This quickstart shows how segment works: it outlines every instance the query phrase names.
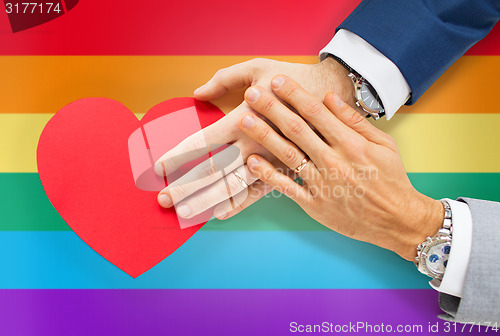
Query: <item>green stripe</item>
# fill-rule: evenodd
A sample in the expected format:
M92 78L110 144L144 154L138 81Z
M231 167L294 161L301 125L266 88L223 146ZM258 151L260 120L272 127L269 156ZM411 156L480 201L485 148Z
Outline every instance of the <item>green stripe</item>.
M38 175L34 173L1 173L0 178L0 231L66 231L70 229L51 205L43 190ZM203 230L212 231L216 230L229 231L292 231L305 230L310 231L327 230L310 218L293 202L283 196L276 198L269 198L260 201L244 211L245 216L237 216L225 221L212 220L204 226ZM439 198L448 197L453 199L462 196L496 201L500 201L500 173L409 173L410 178L414 186L421 192L433 198Z

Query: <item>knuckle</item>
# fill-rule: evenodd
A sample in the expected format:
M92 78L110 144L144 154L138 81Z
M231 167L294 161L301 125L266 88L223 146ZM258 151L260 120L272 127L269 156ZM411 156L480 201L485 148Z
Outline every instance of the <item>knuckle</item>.
M326 167L335 167L337 159L335 157L330 151L325 151L319 156Z
M391 135L387 134L386 135L387 139L390 144L397 147L397 143L395 139Z
M267 168L263 170L260 177L261 177L261 180L265 181L269 181L273 176L274 173L272 169L269 169Z
M350 154L352 158L362 159L365 155L367 151L367 147L365 142L357 139L356 139L349 142L349 154Z
M272 110L274 106L274 100L272 99L268 99L267 101L263 102L263 106L262 108L265 115L268 115Z
M288 100L297 94L298 87L296 85L292 85L283 93L285 101L286 100Z
M258 57L253 59L249 61L248 62L248 63L254 66L259 66L261 64L265 63L267 60L266 59L261 57Z
M222 69L217 70L215 74L214 73L214 78L217 78L218 79L222 77L222 75L223 77L226 70L226 68L222 68Z
M313 116L320 114L322 111L323 113L323 106L320 102L316 101L312 101L303 108L303 112L308 115Z
M298 159L298 155L296 150L292 147L289 147L285 148L282 155L283 155L283 161L290 165L292 165L296 163Z
M179 166L178 159L177 161L178 156L171 155L167 155L163 160L164 168L167 167L173 167L171 168L177 167Z
M170 193L174 202L174 204L176 200L180 200L184 199L187 195L187 192L184 186L183 185L179 185L170 188Z
M254 79L259 73L260 75L266 66L266 62L267 60L263 58L256 58L251 60L244 62L246 67L248 67L248 74L250 75L249 79ZM252 80L248 83L255 84L254 80Z
M294 118L290 120L289 120L288 124L286 128L286 134L293 137L294 136L302 135L304 131L304 126L302 122Z
M260 143L267 143L270 137L271 133L271 129L266 127L260 131L258 135L258 139Z
M350 151L354 151L354 142L352 138L344 134L340 135L340 133L337 138L337 146L340 147L349 149Z
M228 68L223 68L218 70L217 71L215 74L214 73L213 80L216 82L223 85L225 81L226 71L227 73Z
M349 114L347 117L347 121L348 125L354 126L358 126L367 120L363 117L359 112L352 110L350 112L349 110Z

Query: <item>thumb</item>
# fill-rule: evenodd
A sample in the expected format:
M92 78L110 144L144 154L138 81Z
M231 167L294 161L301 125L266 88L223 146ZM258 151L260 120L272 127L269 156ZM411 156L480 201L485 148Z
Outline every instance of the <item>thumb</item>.
M218 70L212 78L204 85L194 91L194 95L196 99L206 101L213 100L221 97L229 91L249 87L252 83L256 69L251 61L240 63L229 67Z
M371 142L379 144L388 147L394 147L394 140L387 134L380 130L372 124L356 110L346 103L342 101L338 95L332 92L326 94L324 101L325 106L343 123Z

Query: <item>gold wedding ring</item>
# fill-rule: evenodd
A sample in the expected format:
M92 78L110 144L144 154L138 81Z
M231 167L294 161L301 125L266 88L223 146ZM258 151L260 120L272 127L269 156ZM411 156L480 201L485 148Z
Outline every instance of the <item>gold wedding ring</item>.
M309 158L307 157L305 157L301 162L298 167L294 169L295 173L299 174L305 167L309 161Z
M246 183L242 177L237 171L233 171L233 173L237 180L245 189L248 188L248 184Z

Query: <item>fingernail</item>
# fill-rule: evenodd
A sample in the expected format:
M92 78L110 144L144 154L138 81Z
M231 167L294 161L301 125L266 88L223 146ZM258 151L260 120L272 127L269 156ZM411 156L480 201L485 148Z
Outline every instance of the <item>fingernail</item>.
M170 197L166 194L160 194L158 198L158 201L161 206L165 208L168 208L172 206L172 201Z
M334 104L338 107L342 107L345 103L344 102L338 95L334 93L333 96L333 100Z
M247 161L247 163L248 167L253 170L257 168L259 166L259 162L256 158L252 157Z
M260 91L256 88L254 87L250 87L246 92L246 97L247 101L251 102L251 103L255 102L259 99L260 95Z
M160 176L164 176L164 169L162 164L161 163L157 163L156 165L155 163L154 169L155 173Z
M187 205L180 205L180 206L176 208L176 211L179 216L185 218L191 214L191 210L190 209Z
M246 128L251 128L255 123L255 122L252 116L248 115L246 116L245 116L242 122L242 126Z
M194 95L200 94L203 90L205 87L205 85L203 85L201 86L194 91Z
M223 219L227 216L227 213L222 209L215 209L214 214L215 217L222 220Z
M284 83L285 82L285 78L282 76L277 76L272 80L271 84L273 88L277 88L281 87Z

